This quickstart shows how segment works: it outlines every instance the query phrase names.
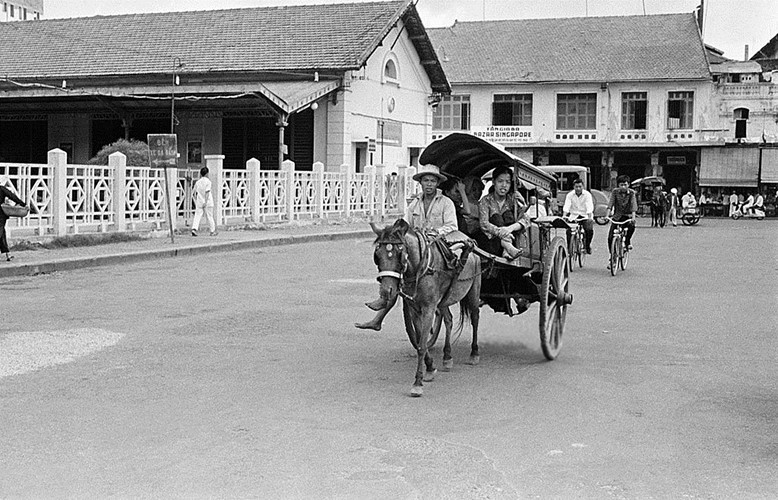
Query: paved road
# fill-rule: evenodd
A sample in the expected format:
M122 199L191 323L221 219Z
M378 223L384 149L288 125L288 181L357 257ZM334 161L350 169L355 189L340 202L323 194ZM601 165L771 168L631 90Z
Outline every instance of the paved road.
M0 338L0 497L239 498L775 498L778 494L778 363L776 279L778 275L778 221L704 220L695 228L639 229L630 269L614 278L605 271L604 228L597 226L595 253L573 277L575 301L569 313L564 349L556 362L545 362L539 349L537 304L521 317L509 318L482 309L481 365L467 366L469 331L454 345L455 369L426 385L423 399L408 397L416 362L395 310L380 333L357 331L351 324L371 317L362 303L376 292L369 239L237 251L0 280L4 320Z

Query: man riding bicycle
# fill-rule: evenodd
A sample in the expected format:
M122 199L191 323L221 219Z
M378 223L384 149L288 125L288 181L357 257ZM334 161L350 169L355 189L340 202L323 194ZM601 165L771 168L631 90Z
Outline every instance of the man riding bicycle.
M585 250L587 254L591 254L591 243L594 231L593 226L593 217L594 205L591 193L585 190L583 185L583 181L579 178L574 181L573 190L566 195L563 207L563 216L568 219L576 221L583 226L585 237Z
M618 188L611 193L608 209L609 216L613 222L622 222L629 221L626 225L626 244L628 250L632 250L631 240L635 230L635 219L638 205L637 202L636 191L630 188L630 177L625 175L620 175L617 179ZM611 224L609 229L608 238L608 247L610 250L611 246L615 225Z

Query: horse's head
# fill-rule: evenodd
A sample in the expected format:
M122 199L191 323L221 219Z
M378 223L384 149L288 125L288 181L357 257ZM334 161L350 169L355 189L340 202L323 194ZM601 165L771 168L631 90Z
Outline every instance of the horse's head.
M378 268L378 280L380 284L380 296L391 302L395 299L400 287L401 278L408 265L408 256L405 236L410 227L404 219L400 219L392 225L380 230L375 224L371 223L371 227L377 235L374 245L374 261Z

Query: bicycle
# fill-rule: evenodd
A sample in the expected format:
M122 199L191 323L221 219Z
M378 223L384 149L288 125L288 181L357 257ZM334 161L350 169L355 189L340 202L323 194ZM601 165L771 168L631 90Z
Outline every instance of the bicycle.
M565 219L571 226L571 234L568 235L568 252L570 263L570 269L573 270L575 261L577 261L579 268L583 268L586 255L585 232L583 225L578 222L585 220L585 218L580 216L574 219Z
M629 248L626 243L627 229L626 225L633 221L632 219L621 222L616 222L609 218L609 221L614 225L613 238L610 246L609 269L612 276L616 275L618 268L622 270L626 270L629 258Z

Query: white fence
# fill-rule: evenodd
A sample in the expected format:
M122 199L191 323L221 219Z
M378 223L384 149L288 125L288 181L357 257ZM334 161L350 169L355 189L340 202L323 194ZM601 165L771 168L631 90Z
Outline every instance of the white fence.
M165 196L165 170L146 167L126 166L126 156L120 153L111 154L108 166L66 164L66 152L56 149L49 152L47 164L0 163L0 175L8 176L22 199L31 201L32 211L26 218L10 218L6 227L10 236L35 235L60 236L85 232L124 231L166 227ZM222 187L214 190L216 225L290 221L304 219L323 219L359 216L396 216L404 213L408 198L417 188L411 180L416 169L399 165L396 173L386 176L384 167L367 166L364 173L352 173L345 164L335 172L325 172L323 163L315 163L312 171L296 171L293 161L284 161L281 170L263 170L258 159L247 161L246 169L223 169L223 155L209 155L204 157L213 185ZM176 215L173 224L177 227L186 226L194 214L193 184L199 176L198 171L169 169L167 183L171 192L171 207Z

